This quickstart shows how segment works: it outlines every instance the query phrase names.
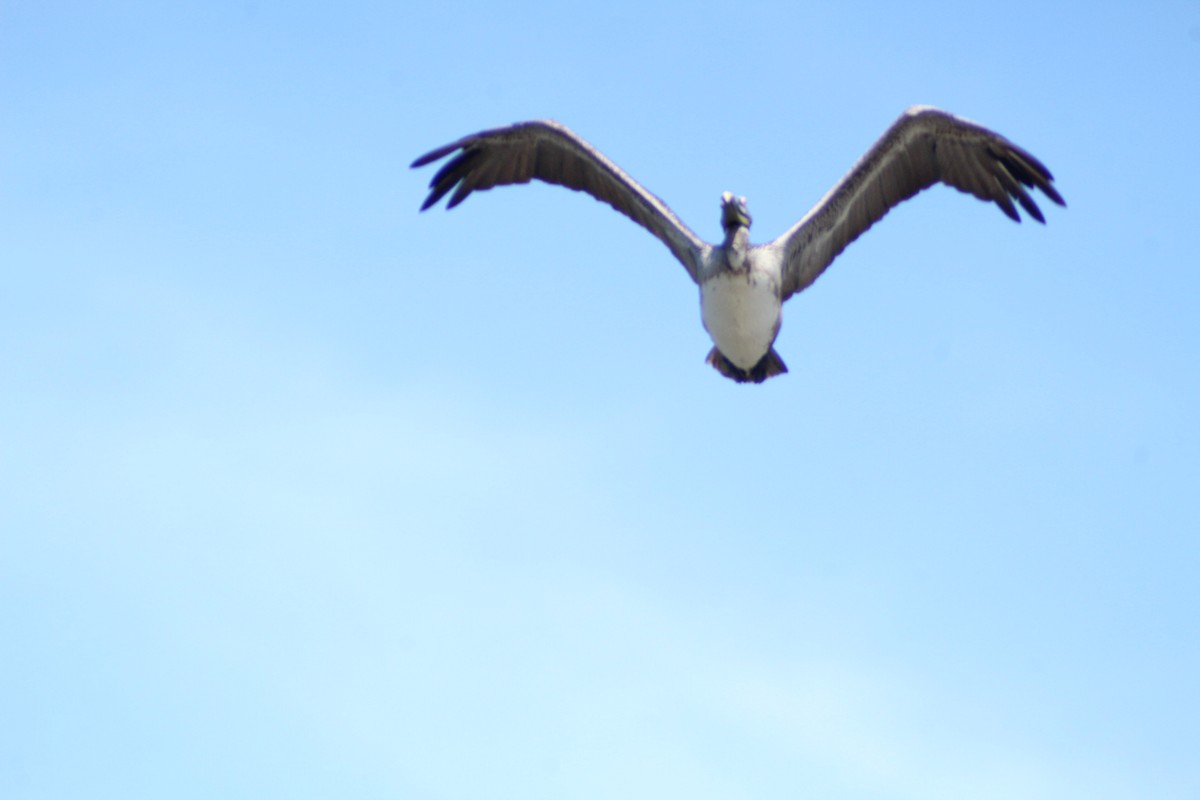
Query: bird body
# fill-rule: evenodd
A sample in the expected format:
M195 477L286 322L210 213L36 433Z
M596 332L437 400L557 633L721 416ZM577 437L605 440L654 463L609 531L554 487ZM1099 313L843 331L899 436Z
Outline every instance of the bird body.
M1045 218L1024 187L1036 188L1058 205L1065 205L1047 168L1029 153L982 126L936 109L919 106L908 109L809 213L776 240L759 246L749 244L750 215L744 198L724 192L721 202L724 241L718 246L702 241L661 201L565 126L551 121L527 122L474 134L425 154L413 163L414 169L455 154L433 177L423 211L453 190L447 207L452 208L473 192L537 179L591 194L647 229L665 244L699 287L702 321L714 344L706 360L723 375L735 381L758 383L788 370L772 346L781 326L783 302L811 285L844 248L897 204L939 181L997 206L1012 220L1021 221L1015 203L1041 223Z
M775 248L749 246L750 217L743 198L735 198L727 192L722 195L722 220L727 235L723 244L706 252L698 271L702 322L715 345L707 360L723 374L738 381L755 380L754 375L762 374L761 380L787 370L772 346L782 323L782 265Z
M771 350L782 321L779 271L769 258L750 258L741 271L721 270L705 280L700 286L702 323L716 346L709 357L711 361L721 356L747 377Z

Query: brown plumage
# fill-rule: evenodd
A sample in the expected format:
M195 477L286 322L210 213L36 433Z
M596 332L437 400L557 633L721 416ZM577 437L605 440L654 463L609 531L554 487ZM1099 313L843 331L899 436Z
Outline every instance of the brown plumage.
M646 190L606 157L563 125L552 120L526 122L473 134L421 156L411 166L417 168L438 160L456 151L460 151L436 173L430 183L430 192L420 209L425 211L454 189L446 208L453 208L475 191L483 191L497 186L527 183L533 179L587 193L604 202L644 227L661 240L684 265L696 281L693 265L705 245L661 200Z
M977 124L932 108L918 106L905 112L847 174L805 217L771 244L784 247L785 270L783 300L808 287L848 245L895 206L939 181L985 201L995 202L1006 215L1018 223L1021 219L1013 199L1031 216L1044 225L1044 215L1023 187L1038 188L1055 203L1065 207L1065 202L1052 184L1053 175L1038 159L1005 138Z

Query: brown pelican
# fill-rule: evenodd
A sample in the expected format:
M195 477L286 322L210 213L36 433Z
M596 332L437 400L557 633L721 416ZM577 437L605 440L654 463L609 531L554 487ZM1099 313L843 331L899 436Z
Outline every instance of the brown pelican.
M781 322L781 303L811 285L843 249L896 205L938 181L997 205L1010 219L1021 222L1014 200L1031 216L1044 224L1044 216L1023 187L1039 188L1054 203L1065 206L1048 169L1036 158L1005 138L973 122L931 107L910 107L808 214L773 242L754 246L749 243L750 215L744 198L724 192L721 202L724 242L714 246L703 241L662 202L589 144L561 124L551 121L531 121L473 134L421 156L411 165L418 168L458 151L433 177L422 212L453 190L447 208L454 208L473 192L537 179L588 193L643 226L667 246L700 289L702 321L714 344L706 359L721 374L736 381L759 383L788 369L773 347Z

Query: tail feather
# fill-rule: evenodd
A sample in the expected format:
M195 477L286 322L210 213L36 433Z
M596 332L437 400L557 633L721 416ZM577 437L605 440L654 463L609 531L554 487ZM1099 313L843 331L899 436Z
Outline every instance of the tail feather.
M740 383L761 383L773 376L786 373L788 369L781 358L772 347L755 366L748 370L741 369L728 360L715 346L708 354L705 362L710 364L720 373L726 377Z

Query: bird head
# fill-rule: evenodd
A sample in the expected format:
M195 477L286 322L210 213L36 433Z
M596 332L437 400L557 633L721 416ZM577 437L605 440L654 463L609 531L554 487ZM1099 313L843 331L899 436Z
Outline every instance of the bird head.
M748 210L745 197L736 197L729 192L724 192L721 199L722 217L722 227L726 230L737 227L750 227L752 223L752 218Z

